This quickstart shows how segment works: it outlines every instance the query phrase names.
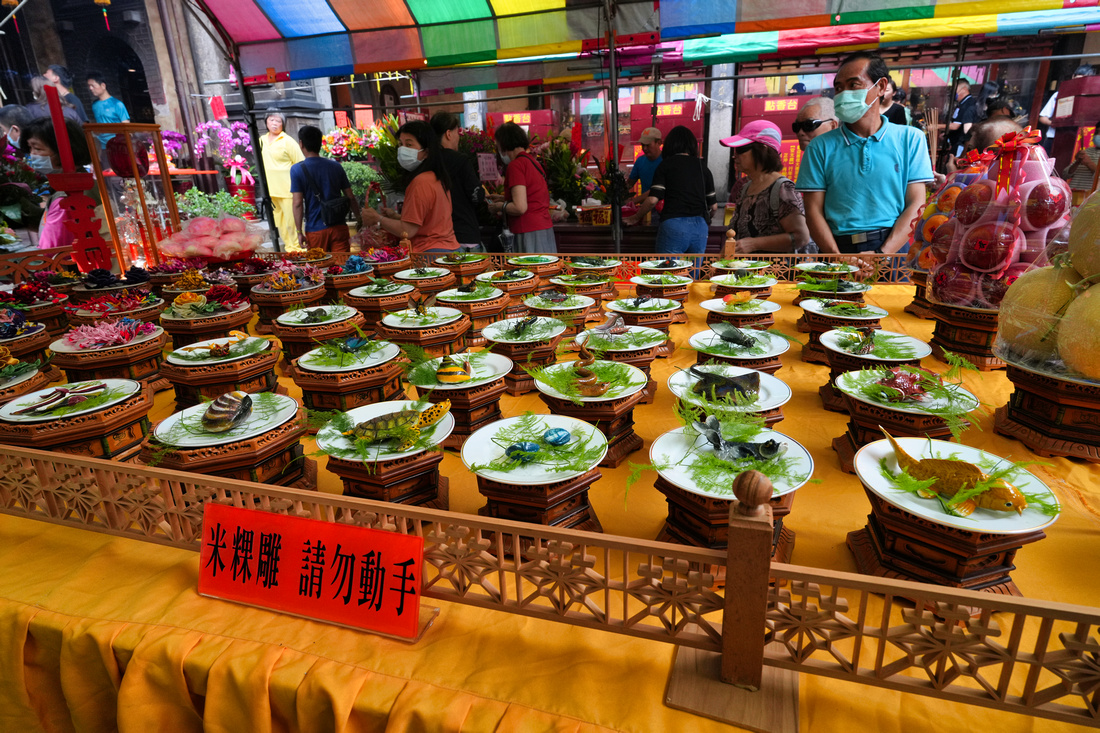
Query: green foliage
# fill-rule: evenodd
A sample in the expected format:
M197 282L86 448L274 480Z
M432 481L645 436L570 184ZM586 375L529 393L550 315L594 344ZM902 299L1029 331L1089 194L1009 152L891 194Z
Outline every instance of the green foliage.
M527 412L514 424L501 428L491 439L493 443L503 449L520 442L532 442L539 446L539 450L522 456L530 460L522 460L502 455L486 463L471 465L470 470L475 472L487 470L499 472L509 472L526 465L534 465L553 473L575 473L587 471L600 459L604 452L603 440L593 440L599 433L594 429L585 429L581 435L574 431L574 439L562 446L551 445L542 437L550 427L543 416Z
M370 197L369 204L367 200L370 192L371 184L380 184L385 180L381 174L368 164L355 161L344 161L340 163L347 176L352 191L361 207L369 205L374 208L378 203L377 196Z
M917 401L903 401L899 390L877 383L894 375L886 368L865 369L849 373L859 393L870 401L896 408L912 410L942 418L956 441L969 426L981 428L967 420L968 414L979 409L982 404L962 393L958 384L944 382L938 375L919 368L901 366L904 371L922 376L919 384L924 390L924 399Z
M606 351L617 351L638 350L665 343L669 339L663 332L640 332L630 331L624 334L611 335L593 331L587 335L585 345L595 353Z
M172 351L172 358L187 362L214 362L240 358L258 353L266 348L268 340L263 338L253 337L231 345L228 356L222 357L211 357L208 350L189 351Z
M898 360L915 358L916 352L911 342L893 335L885 334L875 331L873 335L873 346L870 354L883 359ZM848 351L853 351L861 344L862 340L856 329L849 327L843 327L839 330L846 334L839 337L837 342L840 347Z
M576 362L562 364L556 364L545 367L524 368L533 378L562 394L576 404L583 404L582 396L577 389L575 369ZM623 363L607 361L597 361L589 368L596 376L598 381L607 383L611 386L605 396L610 395L631 385L638 383L633 381L637 376L633 368Z
M176 193L177 207L181 216L186 218L207 217L216 219L224 215L239 217L243 217L249 214L255 214L255 208L241 199L225 191L219 191L214 194L207 194L196 188L192 187L182 194Z

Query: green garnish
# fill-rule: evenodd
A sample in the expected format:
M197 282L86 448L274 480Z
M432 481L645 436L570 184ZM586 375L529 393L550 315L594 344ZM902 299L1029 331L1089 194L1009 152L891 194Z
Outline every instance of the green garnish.
M915 358L917 353L912 343L894 335L886 334L876 331L873 335L873 346L870 354L879 358L887 360L902 360ZM843 349L850 352L859 347L862 340L855 328L848 327L837 329L845 334L838 336L837 344Z
M642 349L665 343L668 339L667 335L660 331L629 331L623 334L615 335L610 335L598 332L589 332L584 344L593 352L606 351L625 351Z
M583 296L569 295L564 301L558 302L554 302L543 299L540 295L535 295L528 298L524 301L525 305L536 308L545 309L562 309L583 307L584 302Z
M414 385L436 385L441 384L436 376L438 365L435 358L429 358L411 366L406 375L407 381ZM486 351L470 352L452 357L458 363L469 363L471 368L471 381L486 378L489 373L483 362L490 352Z
M770 285L774 280L766 276L749 274L741 276L723 275L712 278L712 282L725 287L757 287Z
M174 351L171 355L174 359L186 362L207 362L226 361L252 355L264 350L269 342L265 338L251 337L243 341L231 345L227 356L214 357L207 351L200 350L188 352Z
M446 302L459 302L491 299L501 292L496 288L491 285L483 282L478 282L473 291L468 293L456 292L451 293L444 296L437 296L437 299Z
M583 404L583 397L577 390L574 368L577 362L565 362L544 367L524 368L533 378L561 394L575 404ZM608 361L596 361L590 368L600 382L606 382L611 386L604 397L637 383L635 368L623 363Z
M605 448L602 441L592 441L598 432L593 428L590 432L571 430L575 439L561 446L550 445L542 436L551 427L545 420L545 416L527 412L514 424L501 428L492 438L493 443L504 449L519 442L532 442L539 446L539 450L516 458L510 458L506 455L502 455L486 463L470 465L470 470L475 473L481 471L509 472L526 465L535 465L552 473L575 473L587 471L602 458Z
M154 441L161 444L178 446L181 440L194 436L203 437L218 435L226 435L226 433L212 433L203 426L202 419L205 409L184 415L166 430L161 431L160 435L155 437ZM252 395L252 413L246 421L232 430L239 431L245 426L257 420L266 422L288 406L279 397L270 391Z
M637 312L655 312L675 309L679 304L673 301L659 299L651 299L646 301L640 306L633 305L633 300L616 300L611 303L616 309Z

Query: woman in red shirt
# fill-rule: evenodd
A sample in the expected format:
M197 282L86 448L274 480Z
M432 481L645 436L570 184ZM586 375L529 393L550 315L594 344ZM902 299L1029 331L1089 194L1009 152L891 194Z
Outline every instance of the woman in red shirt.
M529 140L525 131L515 123L507 122L496 129L495 138L500 156L505 164L505 201L490 204L490 212L507 216L508 228L515 236L515 251L522 253L557 253L556 240L549 211L550 196L545 172L535 158L528 153Z
M422 121L409 121L398 129L398 163L410 174L400 217L386 216L368 207L362 210L364 226L380 224L383 229L397 237L411 239L413 253L441 253L452 252L460 247L453 230L450 182L443 159L439 141L429 123Z

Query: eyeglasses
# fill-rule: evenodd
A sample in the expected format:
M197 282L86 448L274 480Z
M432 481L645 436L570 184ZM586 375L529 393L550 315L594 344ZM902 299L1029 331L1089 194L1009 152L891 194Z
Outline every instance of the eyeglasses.
M811 119L810 120L796 121L792 123L792 131L796 134L803 131L809 133L817 129L825 120Z

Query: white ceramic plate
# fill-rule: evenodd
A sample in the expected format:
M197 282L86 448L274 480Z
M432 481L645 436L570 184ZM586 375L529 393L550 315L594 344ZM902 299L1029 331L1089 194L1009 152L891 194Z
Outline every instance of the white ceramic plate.
M6 381L0 381L0 389L9 389L29 380L37 374L39 373L40 369L32 370L21 375Z
M872 285L865 283L847 280L840 280L833 278L830 282L834 281L847 282L850 289L837 291L841 293L866 293L872 289ZM798 291L806 297L814 297L831 296L834 291L828 288L822 287L822 289L816 290L801 288Z
M769 262L749 259L734 259L732 260L721 260L714 262L714 266L721 269L742 270L751 270L766 269L770 264Z
M767 373L759 372L760 382L757 403L729 409L733 411L744 412L761 412L779 407L789 401L793 394L791 388L779 379ZM699 380L686 369L673 373L668 380L668 387L676 396L687 403L703 406L711 405L690 390ZM728 364L711 363L694 366L701 371L715 373L730 377L751 373L755 370Z
M644 261L638 264L641 269L661 271L662 270L681 269L681 268L690 266L694 263L688 260L674 259L675 264L670 267L659 267L657 266L659 262L663 262L663 260L658 260Z
M972 410L978 408L979 402L976 396L961 386L952 385L951 389L955 397L951 400L941 398L919 402L881 402L867 397L860 388L878 379L864 370L843 372L834 382L837 389L859 401L874 406L912 414L928 414L928 409L941 409L954 405L961 409Z
M511 485L535 485L559 482L582 475L599 463L606 454L607 445L606 439L600 431L587 422L571 417L550 414L537 416L546 429L555 427L562 428L572 433L575 441L579 437L585 439L594 447L602 445L603 449L598 459L581 471L553 472L537 463L529 463L508 471L481 470L475 473L486 478ZM502 428L509 428L523 417L517 416L498 421L479 429L464 442L461 451L461 458L466 467L488 463L504 455L507 446L496 444L493 439Z
M409 381L415 386L427 389L450 390L466 389L488 383L498 379L508 373L511 369L513 364L512 360L505 356L489 352L478 352L486 355L475 361L471 380L455 384L445 384L433 381L421 383ZM469 352L452 355L453 360L459 363L466 363L470 356ZM438 368L442 361L442 357L431 360L433 370Z
M402 452L392 451L386 443L368 446L367 451L374 461L388 461L415 455L424 451L429 447L440 444L451 434L455 425L455 418L448 412L443 418L428 429L432 430L425 447ZM347 412L355 425L371 418L411 408L416 403L409 400L399 400L365 405ZM322 427L316 435L317 445L324 450L341 449L346 450L354 447L352 441L340 433L329 423ZM359 457L349 457L342 460L362 462Z
M78 348L69 344L64 337L51 343L49 349L56 353L85 353L91 351L102 352L134 345L146 342L155 339L163 332L163 328L157 326L153 332L134 339L126 344L118 345L96 349L84 349Z
M90 380L62 385L63 388L71 389L98 383L104 383L109 391L117 389L122 391L121 395L93 408L73 411L61 417L46 415L34 416L13 414L18 410L28 407L54 391L55 387L50 387L27 394L15 399L0 407L0 419L15 423L38 422L60 419L64 419L88 413L100 411L124 401L142 389L142 385L139 381L120 379L104 379L102 380Z
M733 312L725 310L725 303L722 298L716 298L703 301L700 305L704 310L720 313L726 313L732 315L741 315L773 313L779 311L781 307L780 304L770 301L754 300L746 301L753 303L755 307L752 310Z
M234 313L251 308L251 304L246 302L236 307L223 311L207 315L198 316L194 318L188 317L178 317L171 315L171 306L159 315L161 320L184 321L193 321L199 318L216 316L228 313Z
M371 291L372 285L358 287L349 291L349 296L360 297L387 297L405 294L413 292L417 289L409 284L400 284L398 288L383 293Z
M44 328L44 324L35 322L25 322L24 326L26 330L21 334L15 337L7 339L0 339L0 344L6 344L21 339L39 332Z
M832 262L828 263L820 262L807 262L794 265L795 269L805 272L810 273L818 272L825 275L831 275L855 272L859 269L857 266L841 263ZM826 264L833 265L844 268L832 271L818 271L814 269L817 266Z
M743 277L728 274L726 275L718 275L709 279L713 283L729 287L736 287L746 289L765 289L776 285L778 281L774 278L768 277L765 283L756 285L743 285L736 282ZM744 277L754 277L751 275Z
M255 401L260 395L251 392L250 396L254 401L252 414L242 423L226 432L218 433L209 433L202 428L201 417L212 403L204 403L192 406L171 415L156 425L153 432L154 437L163 444L184 448L190 448L220 445L259 436L284 424L297 414L298 406L297 400L287 396L269 393L275 401L275 410L270 414L257 414ZM172 433L180 433L173 437Z
M565 287L582 286L593 286L603 284L608 284L611 280L611 276L595 276L595 281L590 280L578 283L576 280L583 280L587 276L557 276L550 278L549 282L553 284Z
M311 350L299 358L298 366L309 371L336 373L374 367L392 360L400 354L400 349L396 344L375 341L384 345L381 349L372 352L366 356L352 352L345 355L345 364L341 366L320 365L312 362L320 355L319 349Z
M626 326L628 332L620 336L611 337L611 346L603 350L621 352L652 348L655 344L651 344L647 346L633 346L624 338L628 334L636 334L640 336L647 336L653 339L659 338L668 340L666 334L656 329L639 326ZM585 343L589 337L600 333L590 329L575 335L574 342L579 345Z
M482 335L488 340L503 343L529 343L531 339L519 339L511 338L506 335L508 330L514 327L525 318L512 318L488 324L482 331ZM555 321L553 330L549 335L539 339L540 341L552 339L566 330L565 324ZM538 317L541 322L555 320L547 317Z
M1040 530L1054 523L1058 516L1048 516L1032 505L1019 514L1014 511L1004 512L978 508L968 517L958 517L946 513L937 498L923 499L909 492L898 489L892 480L883 476L880 469L881 461L886 459L888 471L894 474L899 472L893 450L888 441L884 439L865 445L855 454L854 465L856 474L867 488L888 503L921 518L944 526L975 532L998 534L1020 534ZM1011 463L993 454L966 445L924 438L901 437L896 439L902 449L915 459L954 456L977 465L981 461L997 462L1004 461L1000 468ZM1050 503L1061 504L1046 484L1026 470L1019 470L1005 478L1024 493L1043 495Z
M430 322L422 323L422 316L416 316L412 310L407 309L388 314L383 317L382 322L386 326L398 328L429 328L453 322L461 318L464 314L457 309L441 307L431 307L426 310L431 317Z
M543 299L537 295L528 296L524 301L525 306L536 308L540 310L557 311L571 311L589 307L595 303L595 299L582 295L574 295L570 297L579 301L572 305L557 305Z
M186 366L193 366L225 362L246 357L240 356L214 357L197 361L180 359L178 356L181 350L175 350L166 357L169 363ZM226 338L211 339L197 342L184 348L208 347L212 345L222 345L235 341L231 338L225 337ZM264 341L265 345L259 350L262 352L271 348L271 341L267 339L259 339ZM256 338L260 337L250 337L250 339Z
M462 293L455 289L446 290L438 293L436 297L438 302L447 302L466 303L479 302L491 300L501 295L503 291L493 287L490 293L484 297L472 299L468 297L457 297L460 296L467 296L471 293Z
M829 350L869 361L898 361L896 360L886 360L872 353L864 355L858 355L841 347L839 342L843 337L852 335L839 330L830 330L820 335L820 342ZM883 330L879 330L874 333L878 336L890 336L898 343L909 347L913 353L912 359L921 359L931 354L931 347L926 343L904 334Z
M622 262L619 260L608 259L602 264L598 265L581 263L574 260L571 263L573 268L578 269L600 269L619 266Z
M713 453L713 448L703 435L690 437L685 434L685 428L681 427L660 435L650 447L650 459L653 464L659 466L658 473L669 482L686 491L702 496L731 500L735 498L732 489L733 482L739 472L732 468L729 473L729 493L721 493L699 488L692 479L690 469L700 454ZM796 491L812 477L814 465L811 455L803 446L785 435L765 428L755 436L752 442L764 442L770 439L787 444L787 450L783 457L793 460L793 471L796 475L806 477L799 481L792 483L781 481L773 483L773 498Z
M690 284L694 282L693 278L685 276L673 275L662 275L663 278L674 278L676 282L668 283L652 283L647 280L645 276L636 276L631 278L629 282L651 288L665 288L680 287Z
M305 325L324 325L339 322L352 318L357 313L356 309L343 305L324 305L326 306L306 307L279 315L276 319L278 323L292 326ZM308 313L319 309L324 310L331 318L318 324L302 324Z
M472 265L487 259L489 255L478 253L469 253L460 261L447 261L450 255L444 255L433 260L433 264L440 267L464 265Z
M890 314L884 309L868 304L866 309L867 315L861 316L845 316L829 314L824 311L824 304L830 300L824 299L806 298L799 303L800 307L807 311L833 318L855 321L875 321L888 316ZM847 304L858 305L847 301L841 301Z
M550 264L558 261L560 259L556 256L550 255L523 255L512 257L507 260L509 264L522 266L527 265L539 265Z
M433 267L425 268L429 274L425 274L419 275L415 273L415 268L405 269L398 272L393 276L395 279L410 280L420 280L444 277L449 274L449 270L441 267L437 268Z
M772 357L780 355L789 350L791 344L788 340L774 334L752 329L747 329L753 332L749 334L757 340L758 344L767 350L762 354L750 354L746 348L744 356L738 356L723 354L721 356L732 358L759 359ZM689 340L689 345L698 351L709 354L708 349L722 343L721 337L711 329L694 334Z
M536 274L528 270L489 270L488 272L484 272L477 276L476 281L486 283L494 283L493 276L500 272L525 273L523 277L518 277L514 279L503 280L499 282L514 283L520 283L533 278Z
M606 310L621 313L634 314L657 313L672 311L682 307L681 303L672 299L652 298L643 304L643 306L650 306L656 304L663 306L659 309L648 310L642 309L634 309L627 306L633 303L633 299L620 299L607 302L604 306Z
M603 395L596 397L580 397L581 402L602 402L629 396L641 391L648 382L648 378L640 369L628 364L621 365L628 368L630 375L630 380L627 384L614 386ZM572 400L570 396L566 395L536 379L533 384L540 392L562 400ZM547 370L553 372L572 370L578 362L570 361L548 366Z

